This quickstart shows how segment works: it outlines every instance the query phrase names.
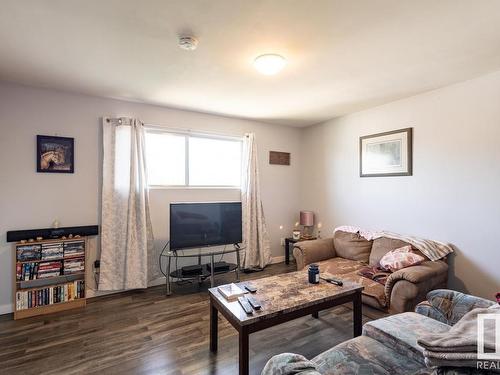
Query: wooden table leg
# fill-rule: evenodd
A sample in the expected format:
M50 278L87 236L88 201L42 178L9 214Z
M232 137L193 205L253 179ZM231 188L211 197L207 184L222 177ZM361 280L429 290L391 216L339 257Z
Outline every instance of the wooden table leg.
M210 300L210 351L214 353L217 352L218 340L218 311L214 305L211 299Z
M289 247L290 243L288 239L285 239L285 264L288 265L289 263Z
M249 335L248 330L244 327L242 327L239 333L239 375L249 375Z
M210 278L211 287L212 289L215 285L215 281L214 277L215 273L214 259L214 255L212 253L211 256L210 263L211 267Z
M241 268L240 265L240 249L238 248L236 248L236 252L237 268L235 269L236 279L238 283L240 281L239 274Z
M362 303L361 292L359 292L354 295L353 304L353 317L354 333L354 337L360 336L362 333Z

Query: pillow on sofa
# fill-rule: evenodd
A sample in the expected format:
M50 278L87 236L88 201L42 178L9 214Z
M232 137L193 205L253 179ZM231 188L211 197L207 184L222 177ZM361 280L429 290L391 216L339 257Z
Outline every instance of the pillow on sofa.
M391 251L384 255L380 261L380 266L384 269L390 270L392 272L408 267L420 264L426 259L422 256L414 253L413 254L411 244Z
M353 233L341 231L336 231L334 235L334 246L337 256L343 258L357 261L368 262L372 246L372 241L367 240L361 236L357 233Z
M384 237L380 237L373 241L372 249L369 258L369 265L374 266L378 266L382 257L390 251L406 246L410 246L410 244L401 240Z

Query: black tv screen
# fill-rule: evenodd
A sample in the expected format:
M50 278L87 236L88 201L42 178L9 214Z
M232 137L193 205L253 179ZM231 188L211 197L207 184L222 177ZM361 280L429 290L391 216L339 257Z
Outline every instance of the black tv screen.
M233 244L242 243L242 211L240 202L213 202L209 203L174 203L170 204L170 248L173 250L187 248Z

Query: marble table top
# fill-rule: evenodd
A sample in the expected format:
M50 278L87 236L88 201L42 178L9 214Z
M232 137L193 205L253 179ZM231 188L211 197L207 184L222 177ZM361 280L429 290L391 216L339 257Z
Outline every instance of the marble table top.
M320 284L310 284L308 281L308 275L307 270L303 270L294 272L237 283L235 283L243 289L247 283L257 288L257 292L249 295L253 296L262 306L261 310L254 311L252 315L246 314L237 300L230 302L218 292L217 287L209 289L210 296L220 303L226 311L231 313L241 325L251 324L257 321L270 318L279 314L301 309L362 291L363 287L359 284L347 280L343 280L343 286L337 286L320 279ZM332 277L327 273L321 273L321 277Z

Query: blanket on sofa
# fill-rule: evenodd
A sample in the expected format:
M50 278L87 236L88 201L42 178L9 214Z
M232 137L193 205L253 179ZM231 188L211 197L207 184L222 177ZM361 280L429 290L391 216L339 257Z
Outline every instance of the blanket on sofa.
M361 268L358 272L358 274L364 277L374 281L380 284L385 286L387 280L391 273L379 267L375 266L368 266Z
M426 364L430 367L437 366L470 367L476 367L477 363L478 345L478 321L480 314L491 314L500 315L500 309L496 308L477 308L470 311L466 314L447 332L436 334L428 333L418 338L417 343L424 348L423 352ZM484 319L484 331L482 347L485 353L494 353L496 349L495 321L492 319Z
M455 251L450 245L434 240L425 239L412 236L402 235L397 233L386 231L374 231L364 230L355 226L341 226L334 229L334 232L341 231L352 233L356 233L370 241L382 237L400 240L410 244L421 252L432 261L438 260Z

